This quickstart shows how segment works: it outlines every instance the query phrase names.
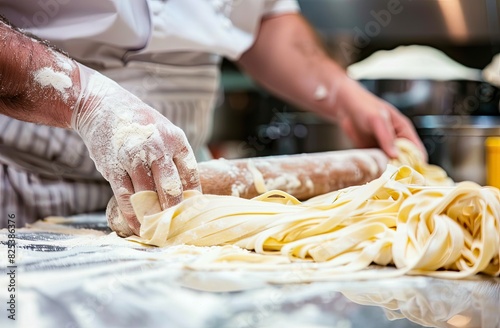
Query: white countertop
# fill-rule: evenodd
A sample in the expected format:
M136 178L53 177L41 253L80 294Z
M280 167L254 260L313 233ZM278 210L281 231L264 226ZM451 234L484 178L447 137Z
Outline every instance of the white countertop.
M148 247L122 240L112 244L100 241L116 237L108 233L103 215L78 217L64 225L35 225L34 229L17 229L16 279L16 322L19 327L255 327L451 327L500 327L500 278L478 276L474 279L457 281L408 276L392 279L361 281L336 281L306 284L270 285L265 280L265 272L225 271L200 272L187 270L171 259L162 260L162 249ZM8 269L0 276L0 304L7 304ZM3 308L0 320L0 327L14 326ZM0 248L6 250L7 231L0 232ZM7 255L0 259L4 271Z

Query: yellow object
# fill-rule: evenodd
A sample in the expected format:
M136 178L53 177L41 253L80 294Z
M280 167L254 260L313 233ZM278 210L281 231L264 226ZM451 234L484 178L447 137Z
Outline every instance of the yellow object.
M487 185L493 186L499 188L500 188L500 136L496 137L488 137L485 142L486 150L486 171Z

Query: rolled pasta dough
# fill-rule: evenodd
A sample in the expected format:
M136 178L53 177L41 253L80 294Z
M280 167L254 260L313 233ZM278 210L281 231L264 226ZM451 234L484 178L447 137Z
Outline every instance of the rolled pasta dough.
M274 189L250 200L229 196L204 195L194 191L184 191L184 202L161 212L156 193L148 191L133 194L131 201L141 225L140 237L127 237L132 241L163 247L182 244L200 246L224 246L218 254L187 264L192 269L298 270L302 273L298 276L290 276L275 282L311 281L335 279L350 279L413 274L452 278L463 278L480 272L497 276L500 272L500 191L492 187L483 187L471 182L453 183L442 169L426 164L410 142L399 141L400 159L389 166L382 176L364 185L351 187L315 197L303 202L284 192ZM383 266L394 265L397 269L383 272L366 270L373 263Z

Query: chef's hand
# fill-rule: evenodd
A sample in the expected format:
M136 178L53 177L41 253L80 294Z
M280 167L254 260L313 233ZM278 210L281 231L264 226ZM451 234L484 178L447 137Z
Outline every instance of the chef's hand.
M335 113L337 121L356 146L365 148L378 146L390 157L395 159L398 155L395 145L396 138L405 138L415 143L422 152L426 161L427 159L427 153L410 120L390 104L372 94L366 90L357 82L347 77L340 83L335 106Z
M358 147L381 147L389 157L398 157L394 144L395 138L406 138L417 144L426 158L426 152L410 121L390 105L368 92L356 82L348 78L345 72L326 52L314 30L300 14L270 15L262 20L255 43L238 59L238 64L256 81L277 95L301 108L312 111L329 120L340 123L343 129Z
M183 131L174 125L166 118L112 81L97 72L78 64L81 84L81 91L73 112L71 120L72 127L79 133L89 150L90 155L101 173L110 183L123 216L134 234L139 234L140 225L134 214L129 198L133 193L144 190L152 190L157 192L163 209L179 203L182 198L182 191L188 189L200 189L200 184L195 157Z

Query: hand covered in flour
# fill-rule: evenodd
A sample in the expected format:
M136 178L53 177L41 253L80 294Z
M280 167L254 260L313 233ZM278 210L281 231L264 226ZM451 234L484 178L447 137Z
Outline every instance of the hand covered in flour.
M366 90L357 82L346 77L340 85L335 111L336 113L336 119L344 131L354 143L358 147L368 148L369 147L380 147L390 158L397 158L398 154L394 141L398 138L406 138L415 144L427 160L427 153L410 120L390 104L372 94Z
M97 168L112 187L120 211L130 230L121 234L139 234L140 224L135 216L130 201L130 196L136 192L146 190L157 191L163 210L182 201L182 190L193 189L200 189L200 184L195 157L183 131L174 125L166 118L111 80L98 73L78 64L80 75L81 91L75 105L70 124L82 137Z

